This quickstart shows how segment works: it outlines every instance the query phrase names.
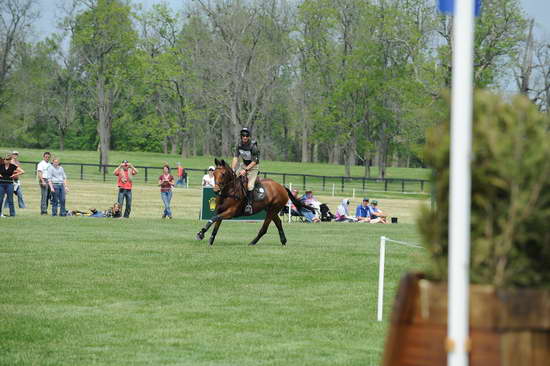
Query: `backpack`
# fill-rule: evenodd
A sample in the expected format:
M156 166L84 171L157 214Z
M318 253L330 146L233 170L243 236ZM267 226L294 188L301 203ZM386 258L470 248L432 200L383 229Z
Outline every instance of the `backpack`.
M320 204L321 217L321 221L329 222L335 218L335 216L331 213L329 208L326 204L322 203L323 204Z

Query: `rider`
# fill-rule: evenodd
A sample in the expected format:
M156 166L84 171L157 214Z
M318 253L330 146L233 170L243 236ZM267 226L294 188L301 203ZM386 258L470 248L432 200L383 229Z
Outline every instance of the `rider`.
M238 176L242 176L246 175L248 177L247 194L247 203L244 210L245 214L251 215L253 212L252 206L254 185L259 171L259 156L260 154L259 149L255 140L251 140L250 131L248 128L242 128L240 132L240 140L236 147L234 157L232 163L232 169L235 170ZM240 157L241 161L237 170L236 169Z

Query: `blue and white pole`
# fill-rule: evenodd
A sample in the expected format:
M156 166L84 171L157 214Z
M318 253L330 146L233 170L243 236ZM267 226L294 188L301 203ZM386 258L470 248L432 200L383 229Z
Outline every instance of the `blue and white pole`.
M478 15L482 0L439 0L439 7L441 11L454 14L453 27L452 93L451 118L450 188L449 229L449 266L448 309L447 366L467 366L469 349L469 279L470 245L471 169L473 98L473 55L474 33L474 12Z

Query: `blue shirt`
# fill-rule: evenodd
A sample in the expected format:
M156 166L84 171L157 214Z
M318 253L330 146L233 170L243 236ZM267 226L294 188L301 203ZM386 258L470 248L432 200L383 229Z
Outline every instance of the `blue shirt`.
M366 206L366 207L361 204L357 207L355 215L357 217L363 217L368 218L371 216L370 213L370 206Z

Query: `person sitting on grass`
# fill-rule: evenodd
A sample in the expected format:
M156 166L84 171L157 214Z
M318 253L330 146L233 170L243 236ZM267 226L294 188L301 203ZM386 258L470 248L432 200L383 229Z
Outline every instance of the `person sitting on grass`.
M337 209L335 221L338 222L354 222L356 221L353 217L349 215L349 206L350 202L348 198L344 198L341 202Z
M370 222L371 216L371 210L369 204L369 198L363 198L362 204L357 207L355 215L357 222Z
M370 219L370 223L381 223L385 224L387 223L386 218L386 216L383 211L379 208L378 209L378 204L377 200L373 200L370 207L371 213Z

